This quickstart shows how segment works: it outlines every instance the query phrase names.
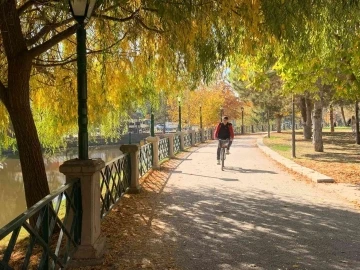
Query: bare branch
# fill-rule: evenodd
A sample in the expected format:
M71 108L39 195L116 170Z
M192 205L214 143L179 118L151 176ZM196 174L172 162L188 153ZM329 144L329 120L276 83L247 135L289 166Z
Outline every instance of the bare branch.
M43 64L36 61L33 64L34 67L49 67L64 66L66 65L77 61L77 58L73 59L72 59L65 61L60 61L58 62L54 61L53 63Z
M5 104L7 102L6 95L6 90L7 90L4 84L0 81L0 100Z
M37 46L29 50L29 54L33 57L35 57L41 54L49 49L61 41L67 38L75 33L79 26L80 25L76 24L54 36L50 39L40 45Z
M41 28L37 34L30 38L26 41L28 46L30 46L34 44L38 41L44 36L52 30L53 30L61 26L65 25L70 22L74 20L72 17L61 22L52 24L49 24L45 25L42 29Z
M48 6L51 2L55 2L53 3L57 2L53 0L29 0L26 2L18 8L17 9L19 15L23 14L27 9L34 5L38 5L39 4L43 6Z
M157 33L164 33L164 31L159 29L153 28L150 27L145 24L140 18L136 17L136 21L144 28L150 31L153 31Z
M72 58L76 55L74 54L71 55L64 59L59 61L53 60L55 61L47 60L35 59L35 60L33 64L36 67L49 67L64 66L66 65L74 62L77 61L77 58ZM115 42L111 45L106 48L98 50L89 51L88 50L87 55L103 53L108 51L123 40L124 40L127 35L127 33L125 33L123 37Z
M20 15L25 12L25 10L32 6L34 3L34 1L32 0L30 0L26 2L21 6L16 10L18 10L18 14Z

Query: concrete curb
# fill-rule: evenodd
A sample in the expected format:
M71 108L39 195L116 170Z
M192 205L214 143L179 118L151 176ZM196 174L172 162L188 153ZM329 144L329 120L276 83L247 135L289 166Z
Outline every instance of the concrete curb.
M257 144L259 148L260 149L267 155L274 160L283 165L289 169L296 172L309 178L313 181L317 183L334 183L334 179L330 177L313 170L306 167L304 167L282 156L268 147L264 145L262 137L257 140Z

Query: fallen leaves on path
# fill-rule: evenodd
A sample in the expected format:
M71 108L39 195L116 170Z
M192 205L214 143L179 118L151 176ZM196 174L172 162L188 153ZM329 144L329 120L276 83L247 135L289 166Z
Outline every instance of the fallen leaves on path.
M171 228L156 218L161 210L160 200L168 180L172 172L182 161L188 154L187 152L178 154L176 159L172 159L161 165L161 170L152 171L141 181L142 191L138 194L127 194L122 198L120 202L105 218L102 222L102 236L107 237L107 247L103 258L102 265L75 268L74 266L70 269L120 269L148 269L177 270L174 257L175 249L175 243L165 237Z

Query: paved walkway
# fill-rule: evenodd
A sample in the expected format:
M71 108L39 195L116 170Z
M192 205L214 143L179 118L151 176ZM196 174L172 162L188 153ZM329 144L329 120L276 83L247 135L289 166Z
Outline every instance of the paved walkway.
M352 203L337 195L306 181L302 181L287 173L260 151L256 146L256 136L246 136L235 140L230 154L225 161L226 170L222 172L220 166L216 165L216 142L198 148L184 159L171 175L159 202L161 212L156 215L157 221L167 228L167 233L160 238L163 245L175 246L175 264L178 269L207 269L317 269L360 269L360 212Z

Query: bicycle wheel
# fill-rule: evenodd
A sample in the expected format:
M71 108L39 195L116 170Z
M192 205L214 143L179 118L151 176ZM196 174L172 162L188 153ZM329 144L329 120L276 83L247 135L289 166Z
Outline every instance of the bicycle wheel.
M221 169L224 170L224 164L226 152L225 154L225 148L222 148L221 151L221 156L222 164Z

